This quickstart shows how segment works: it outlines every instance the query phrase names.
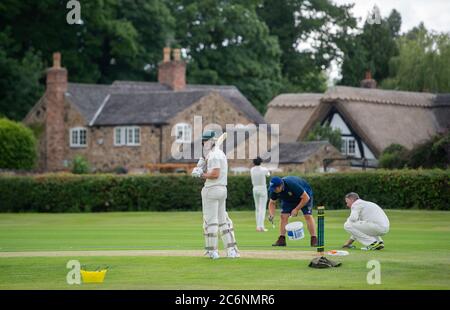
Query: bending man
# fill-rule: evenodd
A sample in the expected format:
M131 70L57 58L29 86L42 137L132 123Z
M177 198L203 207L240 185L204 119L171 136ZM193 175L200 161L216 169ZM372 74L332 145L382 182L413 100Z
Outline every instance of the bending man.
M269 220L273 220L275 211L276 201L278 199L282 200L281 209L282 207L280 218L280 236L273 246L286 246L286 239L285 237L286 231L285 227L290 216L295 217L301 209L307 224L307 226L311 236L311 247L317 247L317 238L314 218L312 217L313 199L313 193L309 184L304 180L295 176L288 176L283 178L277 177L273 177L270 182L269 193L270 193L269 210Z

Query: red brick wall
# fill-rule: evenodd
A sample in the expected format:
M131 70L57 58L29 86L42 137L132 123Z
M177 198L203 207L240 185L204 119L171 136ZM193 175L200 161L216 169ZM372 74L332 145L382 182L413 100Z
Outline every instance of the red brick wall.
M64 146L66 145L66 141L64 115L64 97L67 90L67 70L63 68L56 68L54 67L47 70L47 87L45 95L46 107L46 127L45 129L46 157L45 169L52 171L64 169L63 162L65 156L64 151Z
M185 62L181 61L173 61L169 62L165 62L160 64L158 74L158 82L166 85L170 87L176 91L184 89L186 85L186 81L185 77L186 71L186 66Z

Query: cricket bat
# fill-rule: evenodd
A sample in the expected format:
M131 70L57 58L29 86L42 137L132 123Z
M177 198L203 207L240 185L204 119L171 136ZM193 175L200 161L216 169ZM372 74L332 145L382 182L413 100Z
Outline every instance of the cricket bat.
M223 143L226 139L227 138L227 134L226 132L222 134L218 139L215 144L215 146L216 148L220 148Z

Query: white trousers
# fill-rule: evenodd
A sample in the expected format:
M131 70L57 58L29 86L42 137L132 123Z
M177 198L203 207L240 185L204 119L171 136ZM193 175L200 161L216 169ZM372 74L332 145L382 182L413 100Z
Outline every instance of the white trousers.
M203 187L201 194L202 198L203 225L205 240L205 249L208 251L214 251L218 249L218 237L220 232L224 244L224 248L233 248L237 249L234 234L233 224L226 211L227 188L224 186L212 186L210 187Z
M376 241L380 242L384 240L381 237L389 231L389 227L384 227L378 224L372 222L364 221L360 221L352 222L347 220L344 225L344 229L351 234L351 239L358 241L362 244L366 246Z
M266 207L268 198L267 190L265 186L256 186L254 187L253 188L253 196L255 205L256 227L259 228L264 228L264 224L266 211Z

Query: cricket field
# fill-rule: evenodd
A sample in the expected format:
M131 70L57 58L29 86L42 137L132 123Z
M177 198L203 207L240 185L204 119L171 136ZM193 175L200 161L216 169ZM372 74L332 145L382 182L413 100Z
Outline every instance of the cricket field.
M309 246L309 234L305 230L305 239L294 241L288 240L287 248L275 248L271 246L278 236L278 227L274 228L267 222L268 233L255 232L255 212L247 211L228 212L234 223L241 258L211 260L202 255L203 237L201 212L142 212L55 214L30 213L14 214L0 214L0 289L126 289L177 290L194 289L273 290L288 289L292 290L325 289L450 289L450 211L386 210L391 223L391 231L384 237L386 248L381 251L360 251L361 244L347 256L329 258L342 262L342 267L327 269L312 269L307 266L315 254L315 249ZM327 209L325 220L325 250L339 249L348 236L342 227L350 211L346 210L331 211ZM71 270L66 267L68 260L77 260L88 269L100 266L110 266L102 284L67 284L66 275ZM370 284L368 280L374 260L380 264L380 284ZM304 222L303 218L297 218L290 221L300 220Z

